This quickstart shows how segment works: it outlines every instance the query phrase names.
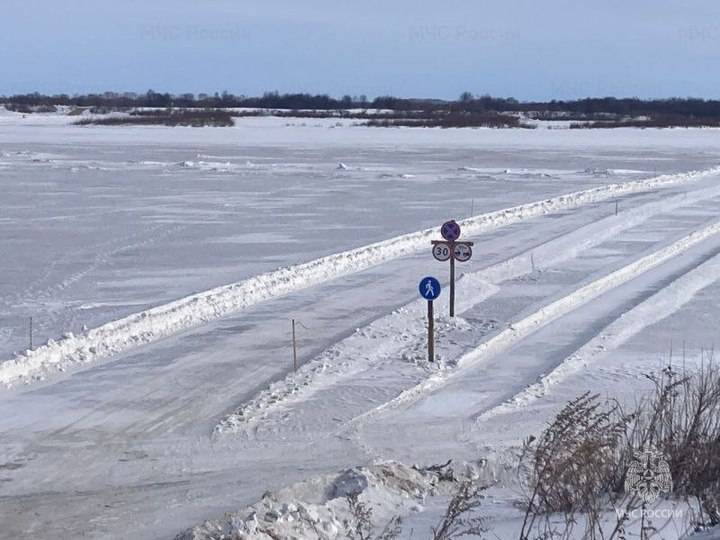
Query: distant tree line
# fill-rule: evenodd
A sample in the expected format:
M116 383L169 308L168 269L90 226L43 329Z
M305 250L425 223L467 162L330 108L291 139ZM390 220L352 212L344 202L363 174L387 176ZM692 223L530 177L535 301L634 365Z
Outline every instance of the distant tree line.
M369 107L373 104L364 96L344 96L338 99L325 95L315 95L303 93L283 94L276 92L268 92L260 97L237 96L227 92L212 94L198 94L186 93L180 94L160 93L150 90L143 94L107 92L99 94L73 95L62 94L50 95L35 93L6 96L0 96L0 102L15 106L43 107L54 106L127 108L147 107L162 108L236 108L240 107L257 108L300 109L328 110L355 107Z
M720 118L720 101L694 98L679 98L646 100L637 98L620 98L608 97L571 100L533 101L519 101L513 98L498 98L486 95L478 97L466 91L456 100L418 99L381 96L370 100L365 95L336 98L323 94L316 95L304 93L281 94L277 92L268 92L259 97L237 96L228 92L195 95L191 93L177 94L161 93L150 90L143 94L107 92L98 94L74 95L61 94L53 95L34 93L0 97L0 101L20 111L24 107L50 107L57 106L127 108L147 107L162 108L232 108L245 107L249 108L329 110L356 108L371 108L401 111L441 111L475 113L496 112L517 112L534 113L537 118L558 118L563 116L581 120L597 118L600 114L631 117L665 115L677 115L685 117Z
M622 127L633 125L645 127L679 127L720 126L720 101L694 98L647 99L610 97L544 101L519 101L513 98L498 98L486 95L478 96L464 91L457 100L419 99L382 96L370 100L364 95L335 98L325 94L281 94L277 92L268 92L258 97L237 96L228 92L209 94L169 94L149 90L143 94L110 92L70 96L66 94L47 95L36 93L0 97L0 101L9 110L23 113L52 112L58 106L68 106L76 109L70 113L79 113L84 109L99 113L148 107L158 109L223 109L240 108L271 109L277 114L351 117L361 119L367 115L365 109L381 109L386 111L383 117L372 116L373 125L441 125L445 127L471 125L510 126L509 116L502 113L519 114L538 120L567 120L575 122L573 128ZM232 111L233 117L263 113ZM428 122L417 122L419 113ZM174 123L179 117L169 117Z

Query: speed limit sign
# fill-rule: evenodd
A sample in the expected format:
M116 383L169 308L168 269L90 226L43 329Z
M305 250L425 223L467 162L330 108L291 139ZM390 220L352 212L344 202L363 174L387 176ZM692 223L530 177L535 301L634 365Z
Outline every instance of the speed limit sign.
M472 255L472 249L470 245L464 244L454 244L453 254L455 259L460 262L466 262L471 259Z
M452 252L448 244L442 243L433 245L432 253L435 259L443 262L449 260L451 256Z

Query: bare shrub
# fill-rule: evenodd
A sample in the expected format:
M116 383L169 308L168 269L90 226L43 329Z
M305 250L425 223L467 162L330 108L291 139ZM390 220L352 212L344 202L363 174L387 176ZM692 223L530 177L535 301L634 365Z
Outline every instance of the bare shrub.
M433 535L432 540L451 540L467 536L479 537L488 530L483 517L478 515L477 511L484 497L485 486L481 486L471 480L464 480L459 485L449 503L442 520L437 526L432 528Z
M57 112L57 107L53 105L30 105L24 104L6 103L4 106L6 110L13 112L21 113L25 114L42 113L52 113Z
M660 374L647 376L654 383L654 391L651 397L639 407L638 418L630 435L630 446L637 448L654 448L667 458L673 480L673 494L682 497L698 511L697 521L702 524L720 525L720 370L713 361L711 353L704 353L700 371L691 375L678 373L671 367L665 368Z
M597 395L586 393L566 405L538 438L531 437L525 441L520 458L520 474L528 489L525 514L520 535L520 539L560 537L568 537L575 523L579 522L578 515L582 514L585 525L584 538L594 538L596 532L602 533L601 518L614 494L614 485L617 474L619 449L633 416L624 415L616 403L599 400ZM566 526L562 532L557 531L552 516L562 515Z
M435 111L431 112L408 112L403 115L394 114L390 117L377 116L369 120L365 125L371 127L431 127L452 128L475 127L510 128L532 128L533 126L521 123L519 117L513 115L490 112L477 113L446 111Z
M135 111L125 116L114 116L106 118L90 118L81 120L75 123L83 126L90 125L113 126L126 125L160 125L174 127L180 126L199 127L207 126L218 127L227 127L235 125L231 113L225 110L181 109L166 110Z
M672 114L655 114L648 118L623 118L612 120L606 120L587 122L579 122L570 124L570 129L610 129L627 127L642 128L687 128L720 127L720 119L715 116L704 116L698 117L690 115Z
M566 405L537 439L532 437L525 441L520 457L519 475L528 488L520 540L575 537L612 539L624 538L627 518L634 510L641 509L640 534L643 539L656 535L663 528L645 519L645 511L649 503L636 493L626 493L623 488L629 470L639 451L650 451L662 456L673 482L672 498L687 505L692 517L686 526L720 525L720 370L712 361L712 355L704 355L700 371L690 374L680 374L671 367L647 376L655 390L627 415L615 400L599 400L597 395L584 394ZM607 519L611 509L615 509L616 520Z
M360 500L358 493L354 493L347 496L346 498L352 518L345 521L345 532L349 540L392 540L398 538L402 530L400 517L396 516L390 519L382 531L378 536L373 536L374 525L372 518L372 509Z

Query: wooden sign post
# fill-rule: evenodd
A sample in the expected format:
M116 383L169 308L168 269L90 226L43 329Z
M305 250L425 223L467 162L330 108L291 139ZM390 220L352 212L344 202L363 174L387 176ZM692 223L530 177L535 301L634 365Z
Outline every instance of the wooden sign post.
M428 361L433 363L434 359L434 323L433 302L431 299L428 303Z
M295 373L297 370L297 355L296 332L296 323L295 319L292 319L292 338L293 360L293 366Z

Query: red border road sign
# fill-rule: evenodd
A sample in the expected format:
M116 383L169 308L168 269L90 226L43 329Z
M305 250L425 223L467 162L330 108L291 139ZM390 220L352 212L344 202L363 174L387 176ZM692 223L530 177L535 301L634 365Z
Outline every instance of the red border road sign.
M453 254L455 259L460 262L466 262L471 259L472 255L472 249L470 245L458 243L453 246Z
M452 254L449 244L443 243L438 243L433 245L432 252L434 258L439 261L443 262L449 260Z
M441 228L441 234L444 239L451 242L456 240L460 237L461 233L461 229L458 223L453 220L451 220L444 223Z

